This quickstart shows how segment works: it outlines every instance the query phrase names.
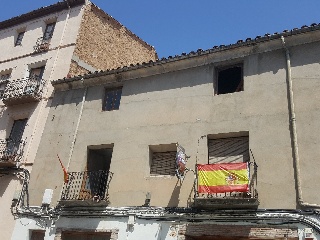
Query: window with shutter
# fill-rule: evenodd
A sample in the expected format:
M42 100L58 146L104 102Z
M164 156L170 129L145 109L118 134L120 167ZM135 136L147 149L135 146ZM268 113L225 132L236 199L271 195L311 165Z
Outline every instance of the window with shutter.
M249 137L235 137L233 138L210 139L208 141L208 158L209 156L208 162L209 164L220 163L232 163L249 162Z
M161 175L169 175L174 176L175 174L175 165L176 155L176 151L170 151L168 152L156 152L152 153L152 158L151 163L150 174Z

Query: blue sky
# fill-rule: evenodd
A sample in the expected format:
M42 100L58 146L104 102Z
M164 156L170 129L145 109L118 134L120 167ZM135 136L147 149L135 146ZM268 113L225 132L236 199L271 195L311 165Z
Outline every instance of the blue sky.
M163 0L159 1L145 0L93 0L92 2L116 19L145 41L156 48L159 58L177 55L199 49L208 49L216 45L235 43L239 39L253 38L258 35L263 35L267 33L281 32L282 30L309 25L312 23L320 23L320 13L319 15L320 4L320 0L206 0ZM54 0L2 0L1 9L0 21L22 14L40 7L49 5L58 2Z

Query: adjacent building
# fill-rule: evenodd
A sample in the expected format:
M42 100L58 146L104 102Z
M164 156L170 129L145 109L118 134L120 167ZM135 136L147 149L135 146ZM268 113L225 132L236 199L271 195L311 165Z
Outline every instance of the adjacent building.
M18 203L14 208L18 217L12 239L64 239L177 239L182 240L211 239L320 239L320 220L318 211L320 203L319 185L320 107L319 95L320 87L320 24L313 24L299 29L261 36L232 44L141 64L53 81L54 95L36 156L30 181L28 186L29 208ZM217 164L233 164L246 165L249 182L246 191L229 191L212 193L201 190L200 166L217 166ZM237 185L238 177L233 174L222 185Z
M49 6L40 8L22 15L0 22L0 47L1 51L0 62L0 170L0 199L1 211L0 218L2 239L10 239L14 224L14 220L10 208L12 199L17 200L21 191L21 181L28 178L28 172L21 169L23 168L31 171L51 104L53 94L52 80L109 69L113 69L137 63L148 62L157 58L154 48L149 45L91 2L83 0L66 0Z

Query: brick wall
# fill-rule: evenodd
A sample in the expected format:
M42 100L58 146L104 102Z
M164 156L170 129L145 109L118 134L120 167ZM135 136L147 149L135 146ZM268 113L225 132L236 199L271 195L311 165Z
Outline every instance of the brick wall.
M229 238L261 239L298 239L298 228L278 227L262 226L240 225L228 225L206 224L187 224L185 225L181 225L179 229L179 240L191 240L197 237L202 236L209 236L225 238Z
M99 70L114 69L123 66L127 66L138 63L147 62L151 60L155 60L157 56L154 48L147 44L131 32L110 16L105 13L93 4L90 4L86 6L83 17L76 44L76 48L74 54L82 61ZM73 67L70 71L70 75L74 76L78 74L79 70Z
M69 73L69 77L74 76L83 75L88 73L90 71L78 65L77 62L76 62L72 60L70 66Z

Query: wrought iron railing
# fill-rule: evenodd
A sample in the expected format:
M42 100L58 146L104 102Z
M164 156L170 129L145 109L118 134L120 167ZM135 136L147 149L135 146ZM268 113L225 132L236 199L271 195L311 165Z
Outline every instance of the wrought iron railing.
M195 192L194 199L196 205L205 205L207 201L207 203L213 207L215 206L226 207L229 205L233 206L238 205L238 206L245 205L258 205L259 203L258 199L257 182L257 166L255 162L251 162L248 164L249 168L249 192L236 192L216 193L212 194L204 193L199 193L197 189L198 184L196 177L195 186Z
M96 202L103 200L108 202L108 194L109 184L112 178L113 174L112 172L100 170L101 171L95 171L73 172L68 172L68 180L65 184L64 182L61 198L62 201L67 200L92 200Z
M3 102L5 103L12 100L21 98L26 97L30 97L34 100L40 100L42 95L45 83L45 80L40 78L36 76L32 77L29 77L24 79L12 80L8 81L4 91L3 94Z
M25 143L26 143L25 140L15 141L17 140L9 139L0 139L0 161L3 162L9 162L16 163L20 162L23 155Z
M37 39L36 44L34 47L34 52L36 53L48 51L50 44L51 37L50 39L45 39L42 37L41 37Z

